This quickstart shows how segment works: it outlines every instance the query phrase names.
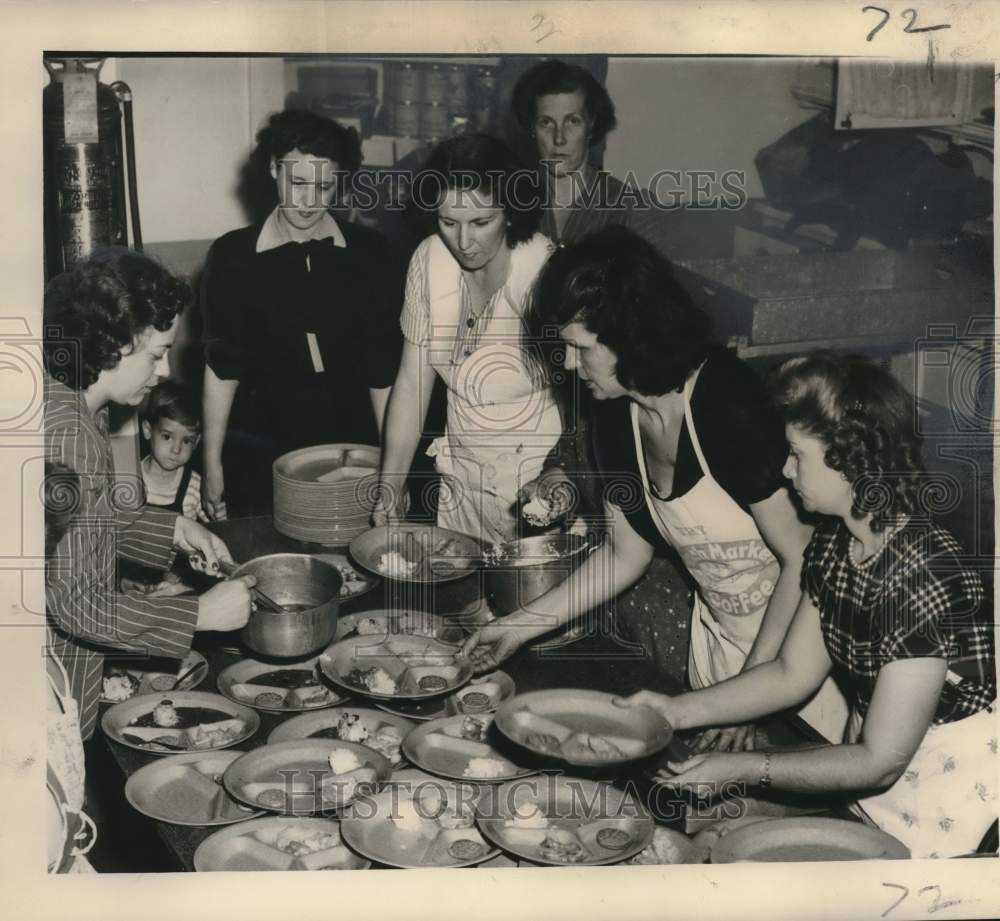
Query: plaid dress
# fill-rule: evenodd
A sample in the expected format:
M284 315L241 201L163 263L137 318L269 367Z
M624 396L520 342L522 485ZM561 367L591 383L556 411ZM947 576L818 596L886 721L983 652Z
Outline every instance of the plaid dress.
M850 560L850 533L839 520L818 526L806 551L803 572L803 587L819 610L825 645L843 686L851 691L853 711L847 741L858 739L881 668L894 660L936 656L948 662L947 677L929 730L902 777L885 792L860 799L853 808L860 815L905 842L915 857L954 856L974 850L997 815L997 732L992 706L997 697L992 626L982 612L982 583L950 533L928 521L911 520L888 538L882 551L859 564Z

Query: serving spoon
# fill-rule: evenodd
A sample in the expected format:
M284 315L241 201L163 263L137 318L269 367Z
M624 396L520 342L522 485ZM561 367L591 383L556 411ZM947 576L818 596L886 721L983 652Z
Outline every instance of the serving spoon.
M190 679L193 675L197 674L197 679L191 682L191 686L196 686L208 670L208 662L203 660L197 662L179 677L178 677L169 690L173 691L181 689L182 685Z

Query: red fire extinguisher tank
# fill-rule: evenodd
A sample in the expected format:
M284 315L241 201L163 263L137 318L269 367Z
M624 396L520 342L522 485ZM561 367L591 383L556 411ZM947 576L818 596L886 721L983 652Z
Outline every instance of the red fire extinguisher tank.
M46 279L58 274L103 246L126 244L124 173L122 164L121 113L117 96L112 89L97 80L103 59L69 58L46 58L44 62L52 81L43 90L44 221Z

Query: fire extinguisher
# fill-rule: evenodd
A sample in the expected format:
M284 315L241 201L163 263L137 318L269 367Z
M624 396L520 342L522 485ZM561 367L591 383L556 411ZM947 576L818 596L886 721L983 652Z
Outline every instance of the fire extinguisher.
M128 246L124 155L127 159L128 187L134 249L142 248L137 196L131 90L121 81L108 86L98 81L103 58L44 58L52 82L43 89L43 125L45 272L47 279L57 275L100 248L112 245ZM122 136L122 110L126 129L124 143Z

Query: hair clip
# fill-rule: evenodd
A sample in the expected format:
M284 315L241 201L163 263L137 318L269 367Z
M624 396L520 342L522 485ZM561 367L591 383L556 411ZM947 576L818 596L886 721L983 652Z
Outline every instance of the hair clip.
M855 411L860 412L864 410L863 404L861 400L855 400L851 405L851 409Z

